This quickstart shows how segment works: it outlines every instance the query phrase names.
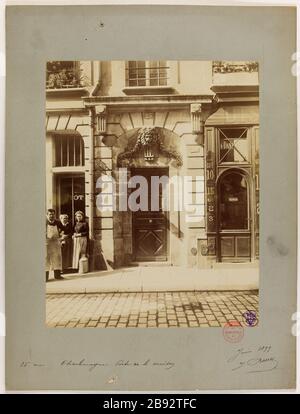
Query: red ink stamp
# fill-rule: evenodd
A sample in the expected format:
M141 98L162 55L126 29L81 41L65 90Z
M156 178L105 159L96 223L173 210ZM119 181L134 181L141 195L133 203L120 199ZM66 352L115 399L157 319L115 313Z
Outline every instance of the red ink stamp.
M223 328L223 336L226 341L232 343L237 343L241 341L244 336L244 329L240 322L236 320L232 320L232 321L227 322Z

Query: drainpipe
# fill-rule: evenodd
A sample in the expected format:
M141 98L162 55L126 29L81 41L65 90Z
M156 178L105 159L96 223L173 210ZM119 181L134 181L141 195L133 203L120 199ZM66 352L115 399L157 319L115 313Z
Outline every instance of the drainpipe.
M95 202L94 173L95 165L94 161L95 155L94 143L95 145L94 138L96 133L97 127L97 119L94 105L89 107L91 123L90 147L90 184L89 188L90 198L89 210L90 224L90 239L93 240L94 238L94 220ZM97 77L97 83L93 90L91 91L90 96L96 96L100 88L101 82L101 60L98 63L98 77L96 72L94 71L94 67L92 67L92 72L93 82L95 79L95 74ZM93 62L90 63L93 65Z
M95 199L94 178L94 145L95 123L95 117L93 108L90 108L91 126L90 143L89 141L90 147L90 178L89 191L90 197L89 210L90 224L89 229L90 233L89 235L91 240L95 239L94 238L94 209Z
M97 79L98 77L97 83L93 90L91 91L90 96L97 96L101 86L101 61L99 61L98 64L98 74ZM97 73L96 71L95 76Z

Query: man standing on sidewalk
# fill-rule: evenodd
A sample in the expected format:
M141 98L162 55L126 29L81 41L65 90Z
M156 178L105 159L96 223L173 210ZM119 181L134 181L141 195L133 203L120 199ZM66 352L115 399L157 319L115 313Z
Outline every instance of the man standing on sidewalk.
M62 265L61 242L60 238L61 226L60 222L56 220L55 215L55 209L47 209L46 232L46 283L49 278L49 271L52 270L54 271L54 279L64 279L61 275Z

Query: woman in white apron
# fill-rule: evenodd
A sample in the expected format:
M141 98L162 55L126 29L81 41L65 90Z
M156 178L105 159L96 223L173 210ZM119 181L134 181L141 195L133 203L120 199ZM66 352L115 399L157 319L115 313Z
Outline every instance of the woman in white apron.
M49 208L47 212L46 229L46 282L49 278L49 271L52 270L54 271L54 279L63 279L61 276L62 264L61 245L60 226L60 222L55 219L55 210Z
M80 258L86 256L87 252L88 242L89 229L88 224L85 219L84 213L81 211L77 211L75 214L75 222L73 238L74 242L73 247L73 261L72 266L75 270L79 268L79 262Z

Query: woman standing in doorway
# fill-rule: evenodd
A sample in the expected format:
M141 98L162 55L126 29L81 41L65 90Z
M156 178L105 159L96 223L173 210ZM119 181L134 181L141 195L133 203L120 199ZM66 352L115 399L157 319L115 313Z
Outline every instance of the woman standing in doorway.
M61 236L62 242L61 240L62 262L62 267L63 271L65 271L70 268L72 267L72 260L73 256L72 252L73 242L72 244L73 227L72 223L69 222L69 218L67 214L62 214L60 215L61 227Z
M73 249L73 261L72 266L75 270L79 268L79 262L80 258L86 256L87 252L88 240L89 230L88 223L86 222L84 213L81 211L77 211L75 214L75 222L73 238L74 242Z

